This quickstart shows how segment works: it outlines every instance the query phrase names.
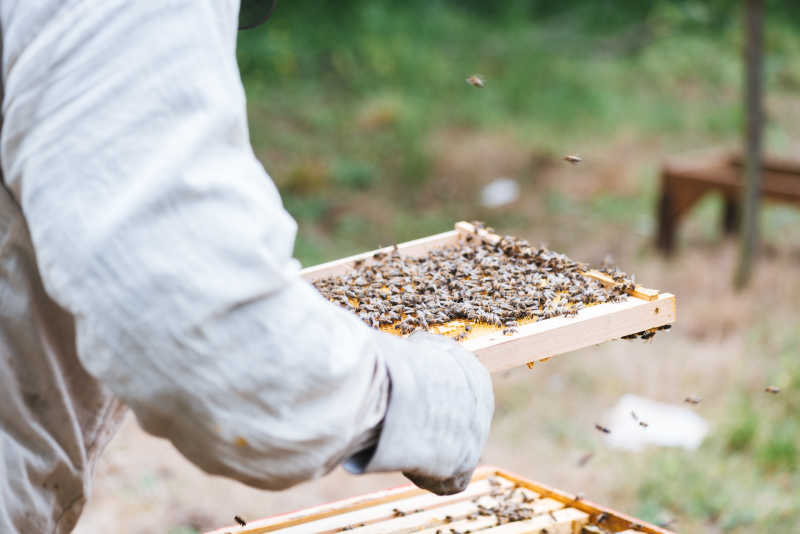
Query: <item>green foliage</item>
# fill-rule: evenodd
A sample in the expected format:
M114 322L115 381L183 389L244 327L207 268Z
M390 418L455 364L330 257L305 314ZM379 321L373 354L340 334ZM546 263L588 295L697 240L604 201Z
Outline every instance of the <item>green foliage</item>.
M337 161L333 171L333 177L336 183L341 186L348 189L368 189L374 182L376 178L376 169L371 165L361 161L346 159L344 158Z
M758 428L759 417L750 404L744 397L737 402L736 415L730 423L730 425L725 431L725 442L727 450L731 452L743 452L750 449L755 439Z

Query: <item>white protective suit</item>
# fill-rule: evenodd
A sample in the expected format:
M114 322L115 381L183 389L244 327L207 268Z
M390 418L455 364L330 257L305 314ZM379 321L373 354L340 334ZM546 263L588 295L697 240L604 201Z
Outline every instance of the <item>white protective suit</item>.
M417 482L439 491L454 491L475 465L486 439L493 406L489 376L473 356L444 339L425 335L409 341L379 333L325 300L298 276L298 264L291 256L296 225L282 207L278 193L249 146L244 96L235 59L238 0L173 0L166 2L122 0L0 0L3 90L0 158L4 178L0 187L0 534L70 532L88 494L93 464L114 431L127 404L147 431L170 440L186 457L204 469L262 488L279 489L323 474L346 459L351 471L403 470Z

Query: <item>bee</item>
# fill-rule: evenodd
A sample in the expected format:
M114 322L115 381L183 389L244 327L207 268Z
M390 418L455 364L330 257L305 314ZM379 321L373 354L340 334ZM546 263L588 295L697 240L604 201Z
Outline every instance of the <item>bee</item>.
M690 395L690 396L685 397L684 402L689 404L696 405L703 401L702 397L700 397L696 395Z
M576 165L582 162L582 158L580 156L574 155L565 155L563 159L568 162L574 165Z
M395 517L402 517L406 515L406 513L402 511L397 508L395 508L392 510L394 518Z
M604 512L603 512L599 514L596 520L596 523L601 524L599 523L605 522L608 518L608 514Z
M578 468L579 467L583 467L584 466L593 458L594 454L593 452L588 452L581 456L577 463Z
M608 428L599 424L595 424L595 428L599 431L605 434L610 434L611 432L612 431Z
M780 388L779 388L775 386L767 386L764 391L769 393L776 394L780 393Z
M647 331L639 335L639 337L643 340L647 340L653 338L655 335L655 331Z
M650 425L647 422L643 421L639 421L638 423L640 427L646 428Z
M636 415L635 411L632 410L630 413L630 414L633 419L633 420L638 422L639 420L638 416Z
M485 88L485 81L483 77L477 74L473 74L466 78L466 82L474 87L479 88ZM481 227L476 227L476 229Z
M247 524L245 520L241 517L239 515L235 515L234 518L237 523L241 526L243 527Z
M675 518L669 518L668 520L662 521L657 524L660 528L669 528L673 526L677 521L677 519Z
M578 492L575 496L573 500L575 501L579 501L583 500L585 496L583 492Z

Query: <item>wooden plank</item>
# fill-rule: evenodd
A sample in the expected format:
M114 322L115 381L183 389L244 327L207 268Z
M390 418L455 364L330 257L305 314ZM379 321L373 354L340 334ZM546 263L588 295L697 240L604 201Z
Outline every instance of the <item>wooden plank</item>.
M574 508L565 508L551 513L537 516L531 519L505 524L486 531L487 534L541 534L546 531L549 534L579 534L582 527L589 523L589 514Z
M448 506L394 518L359 527L347 531L353 534L404 534L408 532L416 532L420 530L442 528L448 529L455 528L452 524L459 522L468 522L467 516L478 515L478 504L488 507L494 507L498 502L492 497L484 496L479 499L477 504L471 501L458 503ZM530 508L535 516L542 515L547 516L551 513L555 513L565 507L562 502L548 498L544 498L528 503L519 504L522 508ZM309 529L303 532L309 533L318 531L311 529L312 525L308 525Z
M393 519L389 521L384 521L348 530L348 534L403 534L439 525L445 525L454 521L463 519L478 512L478 504L488 507L496 506L497 502L493 497L481 497L477 505L471 501L462 502Z
M230 534L231 530L235 530L237 534L262 534L325 518L418 496L423 496L427 498L442 499L454 498L458 495L440 497L413 485L409 484L399 487L353 497L259 520L251 521L244 527L229 527L206 533L207 534ZM494 468L479 468L475 472L470 483L474 485L495 475ZM495 483L502 489L508 487L508 481L498 477Z
M800 160L793 158L789 158L770 155L764 155L762 158L762 168L766 171L790 174L800 176ZM730 155L730 163L738 167L744 167L744 159L742 155L738 150Z
M395 246L389 246L310 267L301 270L300 274L306 281L312 281L324 277L343 274L352 268L354 261L371 259L376 254L390 254L395 251ZM398 253L404 256L419 256L430 250L457 243L460 234L455 230L450 231L422 238L396 245Z
M665 165L662 171L663 176L677 188L690 187L698 187L704 190L714 189L729 195L736 195L741 191L742 183L741 171L728 165L718 166L673 161ZM800 197L800 181L796 176L773 171L765 170L763 174L762 189L764 196L770 199L796 203Z
M260 534L266 532L279 532L285 534L290 531L307 533L318 532L317 528L310 528L312 523L324 518L340 519L346 514L357 510L368 511L370 507L398 508L398 502L421 496L435 499L446 499L458 496L437 497L411 486L377 492L258 521L253 521L244 527L233 526L221 529L207 534ZM579 511L595 517L602 513L607 516L602 525L615 531L636 528L643 534L675 534L669 531L641 521L584 499L579 500L576 496L524 478L507 471L488 466L477 469L470 487L480 483L483 490L488 483L491 489L508 490L512 485L542 497L538 501L541 508L545 502L550 507L569 507L551 511L558 521L575 513L567 510ZM578 534L583 523L583 516L577 517L566 528L562 525L549 529L555 524L548 513L544 513L539 520L545 525L538 525L539 530L535 530L537 523L527 523L533 530L521 531L541 534L541 528L548 528L548 534ZM496 529L506 528L517 523L509 523L484 532L488 534L520 534L514 530L505 531ZM453 521L445 525L454 527L461 521L466 521L466 516L473 512L469 512L461 518L453 517ZM347 521L325 523L325 529L332 523L338 528L348 525ZM493 487L487 480L491 476L502 485ZM461 501L462 507L472 503ZM452 505L440 506L440 511ZM365 531L347 530L361 534ZM423 530L426 534L435 534L435 527L432 533ZM292 528L299 525L305 528Z
M328 517L332 517L350 511L358 510L417 495L428 494L426 491L411 485L405 485L398 488L381 491L366 495L362 495L309 508L254 521L249 521L245 527L234 526L224 527L206 534L254 534L262 534L276 531Z
M496 518L493 516L478 516L477 518L461 520L450 523L444 526L440 525L424 529L417 532L414 534L450 534L452 528L457 532L463 532L468 531L472 533L483 530L496 525ZM490 534L492 531L488 529L487 534Z
M635 285L634 289L627 292L630 295L643 300L651 301L656 299L660 293L660 291L654 289L646 288L640 285ZM581 273L585 276L596 280L602 283L607 287L613 287L621 284L616 281L608 274L595 270L591 270Z
M414 534L428 534L449 533L451 528L457 532L469 531L472 532L490 527L496 527L487 529L485 534L494 534L497 529L497 518L494 516L477 516L476 518L466 519L432 527L417 532ZM548 513L552 512L555 515L558 511L564 508L564 504L558 501L551 499L541 499L540 503L530 503L535 515L538 516L543 515L552 521Z
M497 372L601 343L627 335L675 322L676 316L676 300L674 295L665 292L651 302L632 297L623 302L601 304L584 308L574 317L555 317L542 321L520 325L513 335L504 335L500 332L462 341L463 346L476 354L479 360L492 372Z
M497 489L506 491L512 487L511 483L504 479L498 479L497 485L490 484L488 480L482 480L471 483L465 491L458 494L446 496L439 496L426 492L421 495L404 499L394 500L367 508L344 513L281 530L281 534L305 534L311 532L319 533L354 525L367 524L391 519L395 517L395 509L403 513L410 514L418 510L432 510L450 504L468 500L487 495Z
M490 232L484 229L479 229L470 223L463 221L455 223L455 230L463 237L474 235L493 245L497 244L502 238L501 236Z

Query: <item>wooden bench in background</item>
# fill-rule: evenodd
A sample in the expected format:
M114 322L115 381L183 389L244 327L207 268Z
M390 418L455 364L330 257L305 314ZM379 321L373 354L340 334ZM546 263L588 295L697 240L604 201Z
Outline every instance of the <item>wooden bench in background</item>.
M681 219L706 193L717 192L724 196L724 210L722 222L723 231L728 234L737 232L739 223L741 189L743 181L744 163L741 153L725 153L706 157L702 159L671 159L663 165L661 175L661 189L659 205L657 246L665 255L674 252L677 229ZM765 156L763 161L762 198L777 201L794 203L800 206L800 159L781 158Z

